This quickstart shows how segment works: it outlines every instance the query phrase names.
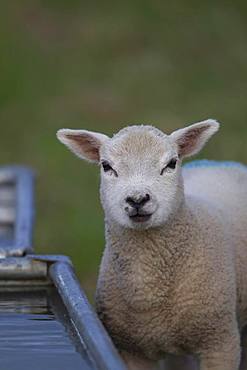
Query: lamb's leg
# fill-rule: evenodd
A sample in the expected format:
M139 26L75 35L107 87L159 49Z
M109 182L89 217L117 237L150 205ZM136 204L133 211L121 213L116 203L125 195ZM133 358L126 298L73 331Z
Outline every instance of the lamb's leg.
M247 370L247 347L243 346L242 349L242 354L241 361L240 370Z
M121 352L121 356L126 364L128 370L158 370L159 368L157 362L152 361L145 358L141 357L125 352Z
M198 370L199 368L198 362L197 359L190 356L174 356L168 355L165 360L164 363L163 370Z
M245 327L242 332L241 339L241 346L242 352L241 361L240 370L247 370L247 327Z
M205 352L200 355L200 370L238 370L240 363L240 348L239 337L235 335L234 339L233 337L227 342L222 343L220 348L217 350L209 351Z

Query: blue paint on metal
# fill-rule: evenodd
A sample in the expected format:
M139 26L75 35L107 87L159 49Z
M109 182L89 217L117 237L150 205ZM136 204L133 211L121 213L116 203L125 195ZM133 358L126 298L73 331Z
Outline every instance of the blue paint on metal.
M185 169L203 167L238 167L247 170L247 166L239 162L231 161L222 161L208 160L205 159L201 160L195 160L187 163L183 165L184 170Z

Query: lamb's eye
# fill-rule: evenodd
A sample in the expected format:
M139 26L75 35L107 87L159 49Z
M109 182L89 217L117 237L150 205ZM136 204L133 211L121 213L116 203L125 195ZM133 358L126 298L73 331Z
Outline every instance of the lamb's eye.
M104 172L112 172L117 178L118 176L117 172L113 169L107 161L103 161L102 164L102 165Z
M174 169L176 168L177 160L178 159L174 158L170 160L166 166L166 167L163 168L161 172L161 176L163 174L166 169Z
M177 161L178 160L174 158L171 160L170 161L167 165L167 168L175 169Z
M103 163L102 161L102 166L104 170L104 172L107 172L113 170L111 166L110 166L108 162L104 161Z

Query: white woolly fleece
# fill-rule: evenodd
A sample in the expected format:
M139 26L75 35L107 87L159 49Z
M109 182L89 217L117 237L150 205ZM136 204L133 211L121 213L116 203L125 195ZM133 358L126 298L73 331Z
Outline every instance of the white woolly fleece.
M104 135L83 130L61 130L57 137L79 157L101 165L101 199L105 214L106 246L101 264L96 295L96 305L98 314L124 358L129 369L155 369L157 362L168 354L188 354L198 356L200 360L200 370L238 370L240 359L240 334L247 321L247 171L245 166L209 162L182 168L182 158L196 154L219 128L219 124L213 120L206 120L176 131L168 136L152 126L129 126L110 138ZM192 369L190 365L183 364L183 370Z

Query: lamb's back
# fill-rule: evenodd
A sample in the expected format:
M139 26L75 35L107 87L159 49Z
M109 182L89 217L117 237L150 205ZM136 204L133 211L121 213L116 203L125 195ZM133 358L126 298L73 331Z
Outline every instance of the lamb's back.
M235 212L239 212L246 211L247 201L247 166L236 162L220 162L203 160L201 161L194 161L184 166L183 171L185 190L185 194L191 195L202 198L208 201L213 201L216 206L223 207L225 212L229 212L233 216ZM232 207L228 209L227 207Z
M184 166L183 172L185 191L185 196L191 196L199 198L203 202L218 209L222 216L226 221L226 229L229 233L229 237L231 237L235 251L236 261L238 308L241 325L247 321L247 216L247 166L234 162L199 161L195 161Z

